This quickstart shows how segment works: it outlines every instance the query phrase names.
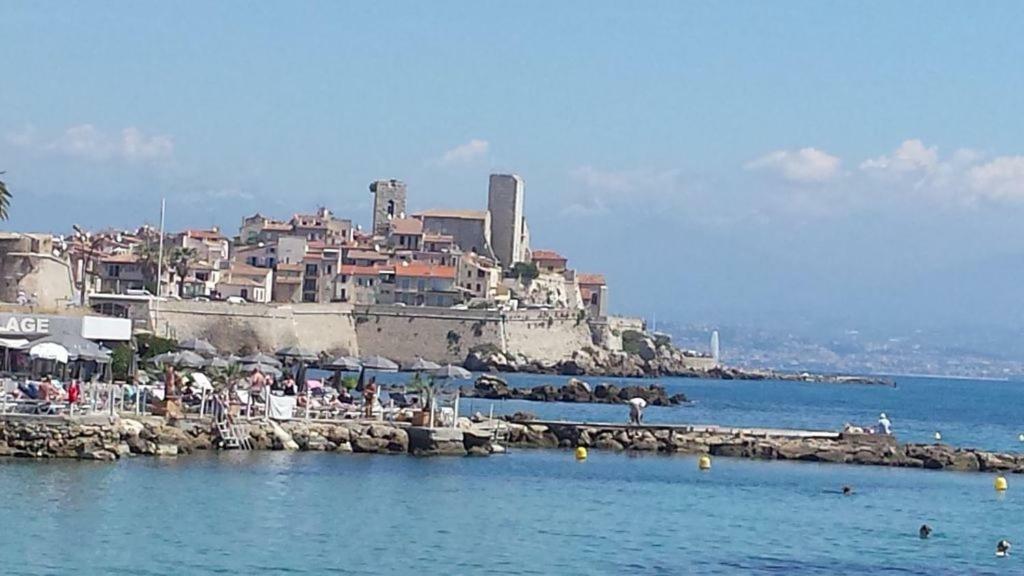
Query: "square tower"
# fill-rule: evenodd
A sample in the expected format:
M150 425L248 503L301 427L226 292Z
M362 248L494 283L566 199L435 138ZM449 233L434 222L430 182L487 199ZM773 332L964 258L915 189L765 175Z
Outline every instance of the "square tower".
M488 207L491 217L491 245L502 267L511 268L514 264L525 260L523 207L524 201L524 180L515 174L491 174L489 182Z
M394 179L389 180L378 180L370 184L369 189L374 196L374 201L372 230L374 235L386 236L389 230L390 220L403 216L406 211L406 186L404 182Z

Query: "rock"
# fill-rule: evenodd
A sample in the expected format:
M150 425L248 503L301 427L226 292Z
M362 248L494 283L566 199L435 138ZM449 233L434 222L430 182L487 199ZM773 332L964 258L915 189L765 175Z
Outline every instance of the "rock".
M120 434L130 436L137 436L146 428L140 421L129 419L122 419L119 423L119 430Z
M412 427L408 429L408 448L410 453L417 456L451 455L462 456L468 454L465 442L465 431L456 429Z
M156 448L156 456L168 457L177 456L179 453L179 447L176 445L158 444Z
M362 453L377 453L384 449L388 446L388 440L384 438L365 436L356 436L351 441L351 445L353 452Z
M615 439L608 437L601 437L594 443L594 447L599 449L620 451L624 449L623 445Z
M149 455L154 455L156 452L156 444L151 441L143 439L140 435L126 437L125 441L132 454Z
M117 459L117 455L112 452L105 450L95 450L97 451L86 452L80 455L80 458L85 460L106 461L113 461Z

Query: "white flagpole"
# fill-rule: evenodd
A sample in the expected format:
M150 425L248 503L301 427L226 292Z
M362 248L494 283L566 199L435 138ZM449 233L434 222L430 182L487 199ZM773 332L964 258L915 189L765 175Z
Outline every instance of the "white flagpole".
M163 255L164 249L165 214L166 202L166 198L161 198L160 223L158 250L157 290L156 299L154 302L155 308L154 321L154 330L158 332L157 320L158 322L159 305L162 289Z

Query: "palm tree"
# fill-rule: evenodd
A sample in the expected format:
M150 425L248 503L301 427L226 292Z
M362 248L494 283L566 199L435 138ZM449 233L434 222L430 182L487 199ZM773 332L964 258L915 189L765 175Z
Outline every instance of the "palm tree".
M155 294L157 290L156 288L159 284L159 280L157 277L160 258L160 251L159 238L151 238L138 247L137 254L139 261L143 268L143 273L147 283L147 287L151 286L151 291ZM173 247L165 243L163 253L163 260L165 270L170 264Z
M9 209L12 196L3 180L0 180L0 220L4 221L8 220L9 214ZM6 173L0 170L0 176Z
M178 278L178 295L184 298L184 283L192 265L197 261L197 253L194 248L178 247L173 250L170 257L170 264Z
M233 388L243 376L243 371L241 366L236 363L231 363L223 368L217 369L214 373L215 380L214 385L218 391L225 389L232 390Z

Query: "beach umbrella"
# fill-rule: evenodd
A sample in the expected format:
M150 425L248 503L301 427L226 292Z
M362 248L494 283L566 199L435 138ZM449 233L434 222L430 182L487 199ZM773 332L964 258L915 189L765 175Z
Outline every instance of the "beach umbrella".
M177 354L175 365L190 368L200 368L205 366L207 361L203 357L196 353L189 350L185 350Z
M157 366L162 367L169 364L172 365L177 365L178 353L172 352L167 352L165 353L159 354L149 359L149 362Z
M223 369L227 368L232 364L229 360L219 357L215 357L208 361L206 364L207 367L215 369Z
M306 348L299 346L290 346L277 351L276 356L280 358L290 359L304 361L314 361L318 360L318 356L312 351Z
M417 372L426 371L434 371L442 367L436 363L420 358L418 358L415 362L408 366L408 370Z
M29 351L29 357L55 361L63 364L67 364L70 358L68 350L63 346L54 342L43 342L32 346Z
M361 364L365 370L371 370L391 372L397 372L399 368L398 364L388 359L381 356L371 356L362 359Z
M332 360L331 362L323 366L324 370L343 371L356 372L361 370L362 366L357 358L346 356L342 356Z
M448 364L431 372L430 374L436 378L445 379L471 379L472 375L469 371L461 367L450 364Z
M50 336L36 340L33 344L53 343L61 346L66 349L70 360L98 361L109 360L109 354L105 353L100 345L92 341L78 335L72 334L55 334Z
M257 369L264 374L276 378L280 378L283 373L278 367L271 364L262 363L256 362L258 363L247 363L242 366L244 372L249 373Z
M217 350L212 344L205 340L201 339L191 338L183 341L178 344L178 350L188 350L206 356L213 356L217 354Z
M241 358L241 362L248 364L252 364L256 363L263 364L267 364L279 367L281 363L277 358L259 352L252 355Z

